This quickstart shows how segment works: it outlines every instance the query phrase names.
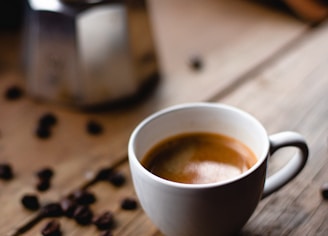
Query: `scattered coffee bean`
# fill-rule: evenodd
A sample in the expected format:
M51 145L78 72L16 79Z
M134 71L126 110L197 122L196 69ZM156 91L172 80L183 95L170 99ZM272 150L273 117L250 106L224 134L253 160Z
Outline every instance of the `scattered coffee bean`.
M93 222L99 230L106 230L112 228L114 225L114 218L113 214L109 211L107 211L94 218Z
M323 184L322 184L321 188L321 192L322 196L324 199L328 199L328 182L327 182Z
M94 194L93 193L86 190L76 190L73 194L74 199L78 204L85 205L89 205L95 202L96 200L96 198Z
M49 112L50 113L46 113L39 118L38 127L37 125L36 133L37 137L42 138L40 139L45 139L50 137L52 133L51 131L51 127L57 123L57 118L54 114Z
M42 169L40 169L40 170L36 172L36 176L41 179L44 179L49 180L53 177L54 173L54 172L51 168L47 167L46 167Z
M112 232L109 230L105 230L107 231L102 231L100 234L100 236L113 236Z
M121 203L121 208L125 210L132 210L136 209L138 204L137 205L137 201L133 198L125 198Z
M93 212L91 210L88 206L85 206L81 205L83 206L78 206L75 210L73 216L77 223L81 225L87 225L91 223L92 221L93 216Z
M9 87L6 92L5 94L5 98L8 100L14 100L18 99L22 96L23 92L21 88L15 85L14 85L10 87Z
M101 134L103 132L103 128L98 122L94 121L89 121L87 124L87 131L89 134L96 135Z
M37 190L41 191L45 191L49 189L51 186L51 178L53 177L54 173L54 172L51 168L47 167L43 168L36 172L36 176L38 177L38 181L36 186Z
M110 168L104 168L99 170L95 178L95 179L100 181L109 179L109 178L113 172L113 169L109 167Z
M49 179L38 179L38 181L36 185L36 189L41 192L47 191L51 186L51 183Z
M203 67L203 63L200 57L198 56L193 56L190 60L190 65L193 70L197 70L198 71L202 69Z
M117 187L119 187L123 185L126 181L126 179L124 175L122 173L118 172L113 172L109 177L109 179L108 179L110 183Z
M67 198L65 198L61 200L60 203L62 210L65 216L70 217L68 218L73 218L74 214L74 212L76 209L78 205L73 199Z
M60 204L58 203L49 203L41 208L41 215L45 217L58 217L63 216L64 213L62 209Z
M27 194L29 195L24 195L21 200L21 202L26 209L32 210L34 211L39 209L40 207L39 201L37 196L35 195Z
M62 235L60 227L60 225L59 221L55 220L50 220L52 221L47 222L43 229L41 230L41 234L44 236L60 236Z
M50 129L49 128L49 127L38 126L35 133L37 137L42 139L46 139L52 136L50 135L52 134Z
M7 180L9 180L13 178L13 173L12 168L9 164L5 163L1 163L3 164L0 164L0 179Z
M54 114L49 112L50 113L46 113L40 117L39 122L39 126L46 127L50 127L56 124L57 122L57 118Z

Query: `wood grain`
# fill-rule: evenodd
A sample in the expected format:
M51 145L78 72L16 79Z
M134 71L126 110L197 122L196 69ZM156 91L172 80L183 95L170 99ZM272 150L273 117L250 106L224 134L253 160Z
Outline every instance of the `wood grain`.
M11 102L0 96L0 162L11 162L14 168L15 178L9 182L0 180L0 196L1 212L5 217L0 218L0 235L12 235L20 227L31 221L36 214L23 209L19 199L26 193L35 193L36 171L45 166L53 166L55 173L51 190L44 193L38 193L42 204L59 199L85 184L101 167L114 165L128 177L125 187L117 188L103 182L92 185L88 189L96 194L98 200L92 207L95 213L99 213L106 209L113 211L118 221L113 235L161 235L140 208L131 212L121 210L119 205L122 198L135 195L131 181L127 159L127 145L129 136L135 126L149 114L167 106L183 102L202 101L222 102L237 106L255 115L268 128L269 134L289 129L303 133L309 142L311 150L311 158L304 172L282 190L262 201L254 215L241 234L246 235L299 235L304 232L309 235L324 235L327 231L327 203L321 200L319 190L320 183L327 180L326 168L327 144L327 95L328 77L327 64L328 46L326 42L328 26L324 24L315 28L311 28L284 13L245 1L217 1L213 0L199 1L161 1L149 0L162 70L162 79L152 94L141 101L130 106L94 113L34 100L27 94L21 99ZM9 86L18 84L24 88L24 75L20 69L20 35L0 36L0 94L4 94ZM54 126L51 138L43 141L34 136L38 118L46 112L52 112L58 117L58 124ZM98 235L94 226L80 227L72 220L61 217L60 221L65 235ZM91 119L103 124L104 133L95 137L86 133L86 123ZM200 56L205 66L199 71L192 70L189 65L189 59L195 55ZM38 235L47 218L39 222L23 235ZM273 170L284 160L276 158L270 164Z

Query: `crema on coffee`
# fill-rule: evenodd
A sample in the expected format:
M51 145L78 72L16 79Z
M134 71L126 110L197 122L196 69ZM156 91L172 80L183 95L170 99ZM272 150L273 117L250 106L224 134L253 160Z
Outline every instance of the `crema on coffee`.
M156 145L148 151L141 161L142 165L152 173L162 178L175 182L193 184L200 184L213 183L233 178L245 172L256 163L257 159L254 153L243 143L231 137L219 134L199 132L201 133L186 133L167 138Z

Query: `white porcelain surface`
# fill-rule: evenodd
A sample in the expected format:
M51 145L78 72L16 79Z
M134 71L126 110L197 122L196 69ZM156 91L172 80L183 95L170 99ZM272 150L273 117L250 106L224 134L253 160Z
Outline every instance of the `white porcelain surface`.
M277 190L288 182L300 172L304 166L308 156L306 143L298 133L286 132L269 137L261 124L250 115L236 108L221 104L207 103L192 103L190 104L183 104L165 109L152 115L139 124L131 135L129 143L129 158L131 171L135 189L141 204L146 213L164 234L169 236L230 235L239 231L251 216L261 198ZM138 162L152 146L165 138L177 134L195 131L204 131L224 134L238 139L251 148L257 157L258 161L250 170L235 178L221 182L209 184L181 184L162 179L150 173ZM266 180L267 158L276 150L285 146L296 146L301 150L282 170Z

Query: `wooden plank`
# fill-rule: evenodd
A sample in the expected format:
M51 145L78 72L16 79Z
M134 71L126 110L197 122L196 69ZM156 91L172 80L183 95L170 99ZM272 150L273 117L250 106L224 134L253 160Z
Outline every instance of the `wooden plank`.
M260 119L268 129L270 133L278 132L282 130L294 130L303 134L309 143L311 154L309 162L303 172L289 185L261 202L253 217L243 231L242 235L301 235L327 235L327 222L326 203L322 201L320 193L320 185L327 180L326 170L327 164L327 136L328 124L326 120L328 113L327 99L328 75L327 63L328 47L324 44L328 35L328 24L314 30L290 51L267 67L253 74L252 80L232 94L219 101L235 105L250 112ZM279 158L274 161L280 162Z
M263 63L301 35L306 31L307 26L287 15L250 2L241 0L233 1L216 0L192 1L183 0L178 2L173 0L159 2L154 0L149 2L153 14L154 29L158 45L160 59L165 79L162 83L158 96L167 104L172 104L189 101L207 100L230 85L239 80L241 76L250 71L255 67ZM203 60L204 69L197 73L189 68L190 57L198 55ZM200 95L195 97L195 91L201 91Z

